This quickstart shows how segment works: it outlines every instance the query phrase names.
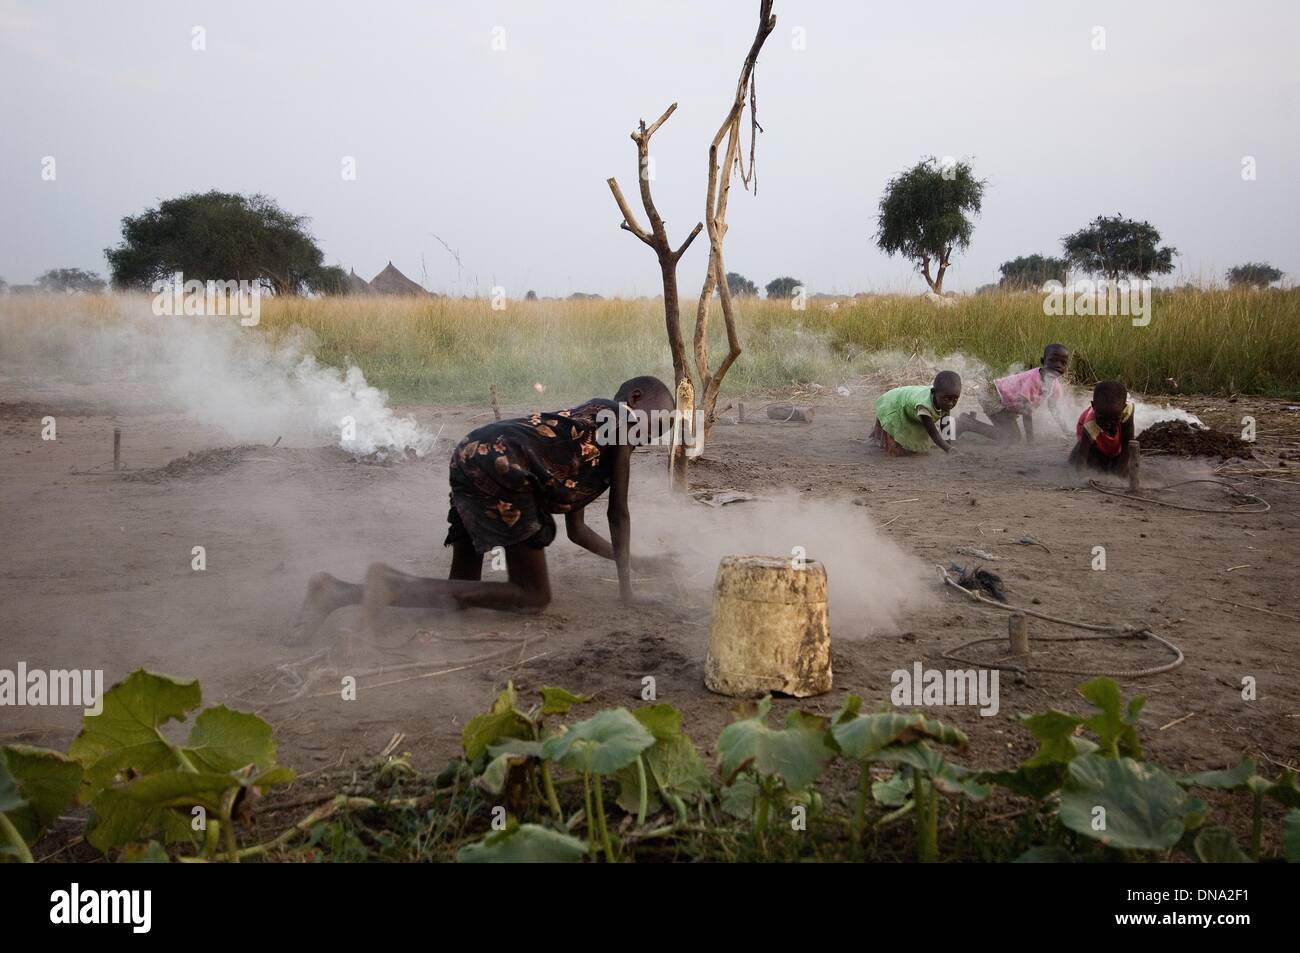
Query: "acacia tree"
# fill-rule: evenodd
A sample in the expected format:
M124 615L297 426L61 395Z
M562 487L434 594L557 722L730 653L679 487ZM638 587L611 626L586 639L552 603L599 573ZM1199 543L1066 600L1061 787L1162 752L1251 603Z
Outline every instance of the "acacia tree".
M97 293L104 290L106 283L97 273L78 268L61 268L48 270L36 279L36 285L40 291L47 293Z
M752 297L757 295L758 289L754 282L735 272L728 272L726 276L727 287L733 297Z
M802 284L799 279L791 277L778 277L767 283L765 289L768 299L787 299L793 296L797 288Z
M760 0L759 21L755 38L742 65L733 102L710 145L704 221L697 223L682 244L674 250L652 199L648 169L650 138L678 107L675 102L649 127L642 119L631 135L638 152L638 174L642 204L651 226L648 231L639 224L613 176L606 181L623 217L621 226L653 249L659 262L664 291L665 321L681 410L684 398L693 409L698 393L698 410L702 413L703 431L691 435L701 453L714 424L717 397L724 377L741 352L723 254L731 176L738 173L746 190L752 180L756 192L755 158L756 134L761 131L756 118L757 101L754 74L758 54L776 24L772 0ZM697 307L693 340L694 380L681 330L676 265L699 232L706 229L710 245L709 260ZM716 290L725 322L728 350L716 369L711 367L707 342L711 302ZM669 458L674 487L685 489L686 449L679 441ZM751 139L748 171L741 156L741 121L747 101L750 109Z
M1117 215L1112 217L1098 216L1092 223L1062 239L1064 251L1071 265L1086 273L1100 275L1112 282L1126 276L1148 279L1151 274L1167 274L1173 270L1173 257L1178 251L1171 246L1159 247L1161 235L1149 222L1140 222Z
M187 279L260 282L278 294L298 294L306 291L325 290L339 278L323 269L323 255L307 228L309 218L288 213L268 196L225 193L214 190L206 193L193 193L163 201L155 208L122 220L122 243L106 252L113 284L117 288L147 287L180 271Z
M1066 259L1034 254L1027 256L1021 256L1003 263L999 269L1002 276L997 287L1006 290L1040 289L1046 281L1054 280L1064 284L1068 276L1069 263Z
M889 255L900 254L914 263L934 293L941 294L944 276L951 263L952 254L969 246L973 228L970 215L979 213L986 182L975 178L969 163L940 164L934 157L927 157L888 182L879 204L877 243Z
M1275 282L1280 281L1285 274L1278 269L1266 263L1256 263L1252 262L1234 267L1226 273L1226 277L1231 287L1252 287L1263 288Z

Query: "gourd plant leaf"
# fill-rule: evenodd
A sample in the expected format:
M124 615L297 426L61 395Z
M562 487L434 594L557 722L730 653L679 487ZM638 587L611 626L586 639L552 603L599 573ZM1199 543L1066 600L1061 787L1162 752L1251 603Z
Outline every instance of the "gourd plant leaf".
M146 844L140 845L131 845L124 849L118 860L123 863L170 863L170 859L164 847L156 841L152 840Z
M533 824L523 824L489 835L480 841L462 848L457 855L457 861L463 863L549 863L580 862L587 852L587 845L574 837Z
M592 717L571 726L563 734L547 739L543 745L543 757L572 770L607 775L633 763L639 754L654 743L654 738L630 712L622 708L601 711Z
M974 800L981 800L989 794L989 787L981 782L976 772L948 761L940 754L919 740L905 745L893 745L873 754L872 759L878 761L905 764L926 775L938 790L948 794L962 794Z
M1239 848L1232 832L1225 827L1209 827L1199 832L1194 841L1193 847L1198 858L1204 863L1252 863L1251 859Z
M841 717L849 710L847 705L830 729L831 735L839 749L845 756L855 760L868 759L889 746L905 746L918 739L928 739L963 749L968 743L967 736L957 728L915 712L911 713L884 712L854 717Z
M1079 755L1098 749L1096 744L1074 733L1084 723L1084 719L1053 709L1046 712L1030 716L1022 716L1021 723L1040 744L1036 752L1012 771L981 772L977 780L998 785L1018 794L1040 801L1059 788L1065 779L1069 762Z
M774 730L765 723L772 704L769 696L759 702L753 716L734 721L724 729L717 742L720 766L725 784L731 784L740 772L751 766L763 777L778 777L790 790L798 790L807 786L819 777L824 767L834 756L834 751L826 744L826 720L794 710L787 714L785 729Z
M731 784L722 788L720 795L720 806L725 813L739 820L748 821L754 819L760 791L757 783L752 777L740 776Z
M871 788L872 797L879 804L885 807L896 808L904 805L912 793L912 781L902 770L894 772L888 779L873 782Z
M84 767L81 802L89 804L97 793L112 782L117 773L129 769L138 774L179 766L175 749L160 733L161 727L174 720L180 721L201 704L201 690L198 681L177 679L140 669L105 692L100 715L83 717L83 729L69 746L69 756Z
M542 715L567 714L572 706L591 701L590 697L571 693L561 688L544 686L539 690L543 700L542 707Z
M1136 731L1139 716L1146 700L1145 695L1133 696L1124 712L1121 692L1117 683L1107 677L1097 677L1079 685L1078 692L1099 709L1099 713L1085 719L1084 724L1097 735L1101 750L1115 757L1126 756L1141 760L1142 752Z
M1204 804L1192 798L1168 775L1160 769L1126 757L1110 758L1094 753L1077 757L1070 764L1061 795L1059 818L1066 827L1109 846L1124 849L1166 849L1176 844L1187 828L1198 826L1205 810Z
M1229 769L1216 770L1183 776L1178 779L1179 783L1188 787L1202 787L1215 789L1232 790L1247 787L1252 778L1257 776L1256 765L1252 758L1247 757L1238 765Z
M1292 809L1284 816L1282 826L1284 853L1287 861L1291 863L1300 863L1300 809Z
M517 699L513 681L498 696L489 711L470 720L464 729L462 739L467 761L473 762L492 745L506 738L529 739L533 737L533 723L522 713L517 710Z
M490 760L482 773L474 782L492 794L501 794L505 787L511 768L525 763L530 758L540 758L542 754L542 742L516 739L507 739L488 748L488 753Z
M81 781L83 770L79 764L56 751L25 745L11 745L0 748L0 808L28 844L34 843L53 820L59 816L74 798Z
M1300 784L1296 773L1284 768L1279 775L1266 790L1266 794L1288 808L1300 808Z
M642 753L648 788L648 813L654 813L663 806L657 792L666 791L685 797L695 797L710 791L710 773L691 740L683 731L681 712L670 704L659 704L637 708L631 713L654 738L654 743ZM618 771L616 778L621 788L616 803L630 813L639 809L640 773L634 763Z
M196 718L183 751L191 764L200 772L228 773L253 764L260 770L268 769L275 763L276 749L270 725L255 714L228 709L224 704L203 710Z

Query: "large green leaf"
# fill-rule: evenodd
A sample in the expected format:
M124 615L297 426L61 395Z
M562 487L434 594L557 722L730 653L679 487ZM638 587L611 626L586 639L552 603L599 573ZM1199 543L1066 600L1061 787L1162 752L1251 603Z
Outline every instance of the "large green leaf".
M657 792L668 791L683 797L695 797L710 790L710 773L690 739L681 728L682 713L670 704L660 704L638 708L632 714L653 736L655 743L642 754L648 790L648 813L654 813L662 806ZM616 778L621 788L617 801L625 811L634 812L639 808L640 773L634 763L618 771Z
M1300 809L1292 809L1284 816L1282 826L1283 842L1285 857L1289 863L1300 863Z
M1276 779L1269 786L1266 790L1266 794L1288 808L1300 808L1300 780L1295 773L1288 769L1284 768Z
M897 770L887 779L872 782L871 793L874 800L885 807L894 808L901 807L912 794L913 785L910 777L903 770Z
M1189 775L1179 778L1179 783L1189 787L1203 787L1217 789L1233 790L1246 787L1252 778L1257 776L1255 761L1248 757L1232 769L1216 770Z
M1035 767L1051 764L1066 764L1081 753L1077 742L1083 739L1076 738L1075 731L1085 721L1075 716L1053 709L1044 713L1023 717L1020 722L1039 741L1039 747L1033 756L1024 762L1025 767Z
M473 762L492 745L506 738L529 739L533 738L533 725L525 715L517 710L516 693L512 681L494 702L489 712L475 717L467 724L463 732L463 744L467 760Z
M587 852L587 844L566 834L531 824L523 824L488 836L476 843L468 845L458 852L457 861L463 863L554 863L579 862Z
M504 790L512 768L526 763L529 758L541 758L543 747L542 742L510 738L489 747L488 754L490 759L483 771L475 780L478 785L490 793L498 796Z
M69 756L85 767L81 800L88 804L97 792L112 782L117 773L129 769L138 774L179 766L176 750L160 733L160 728L172 720L184 720L188 712L201 705L201 690L197 681L175 679L140 669L105 692L102 712L97 716L84 716L82 732L70 744Z
M544 686L540 690L543 699L542 708L542 715L567 714L572 706L585 703L591 700L590 697L573 694L561 688Z
M635 761L639 754L654 743L654 737L626 708L603 710L590 718L570 726L563 734L547 739L543 747L543 757L572 770L602 775L611 774Z
M835 755L825 741L825 720L794 710L787 714L785 729L773 730L765 722L773 704L768 696L758 702L754 715L731 723L722 731L717 743L720 765L725 783L731 784L740 772L751 767L762 776L779 778L789 789L798 790L807 786L819 777L824 767Z
M1079 686L1078 692L1100 709L1100 713L1085 719L1086 726L1096 734L1102 751L1141 760L1142 753L1136 730L1140 712L1146 701L1145 696L1135 696L1129 703L1125 712L1120 687L1111 678L1097 677Z
M1239 849L1233 834L1229 829L1222 827L1209 827L1199 832L1194 842L1194 849L1197 856L1203 863L1252 863L1251 859Z
M968 744L967 736L957 728L918 713L885 712L841 720L831 727L831 736L845 756L855 760L874 759L874 755L890 746L905 746L918 739L931 739L940 743L962 748Z
M969 769L948 761L940 754L918 740L906 745L892 745L874 754L872 760L881 762L906 764L929 777L936 789L948 794L962 794L975 800L983 799L989 792L988 786L981 781L978 775Z
M5 813L27 843L34 843L45 829L62 813L75 796L84 771L79 764L56 751L25 745L11 745L0 748L0 812Z
M203 710L196 718L184 750L185 755L196 770L225 773L252 765L264 770L275 763L276 749L270 725L255 714L233 710L222 705Z
M1109 846L1127 849L1165 849L1173 846L1204 811L1204 805L1192 798L1169 776L1157 767L1125 757L1110 759L1094 753L1080 756L1071 762L1061 797L1059 816L1065 826ZM1104 808L1104 830L1093 830L1095 808Z

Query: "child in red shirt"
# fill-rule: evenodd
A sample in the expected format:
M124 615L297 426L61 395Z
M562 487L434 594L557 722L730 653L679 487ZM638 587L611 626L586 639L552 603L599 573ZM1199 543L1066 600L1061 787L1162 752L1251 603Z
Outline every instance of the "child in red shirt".
M1069 463L1077 468L1085 468L1126 476L1136 469L1136 459L1140 448L1134 440L1134 404L1129 400L1125 386L1117 380L1100 381L1095 387L1091 404L1080 416L1076 426L1077 442L1069 457Z

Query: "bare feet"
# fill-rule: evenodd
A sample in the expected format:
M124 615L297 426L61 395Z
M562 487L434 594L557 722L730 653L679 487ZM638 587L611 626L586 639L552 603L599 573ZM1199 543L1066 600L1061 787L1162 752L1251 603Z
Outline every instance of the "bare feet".
M310 579L306 596L293 625L282 641L287 645L302 645L312 640L329 615L337 609L355 602L358 587L344 582L327 573L318 573Z

